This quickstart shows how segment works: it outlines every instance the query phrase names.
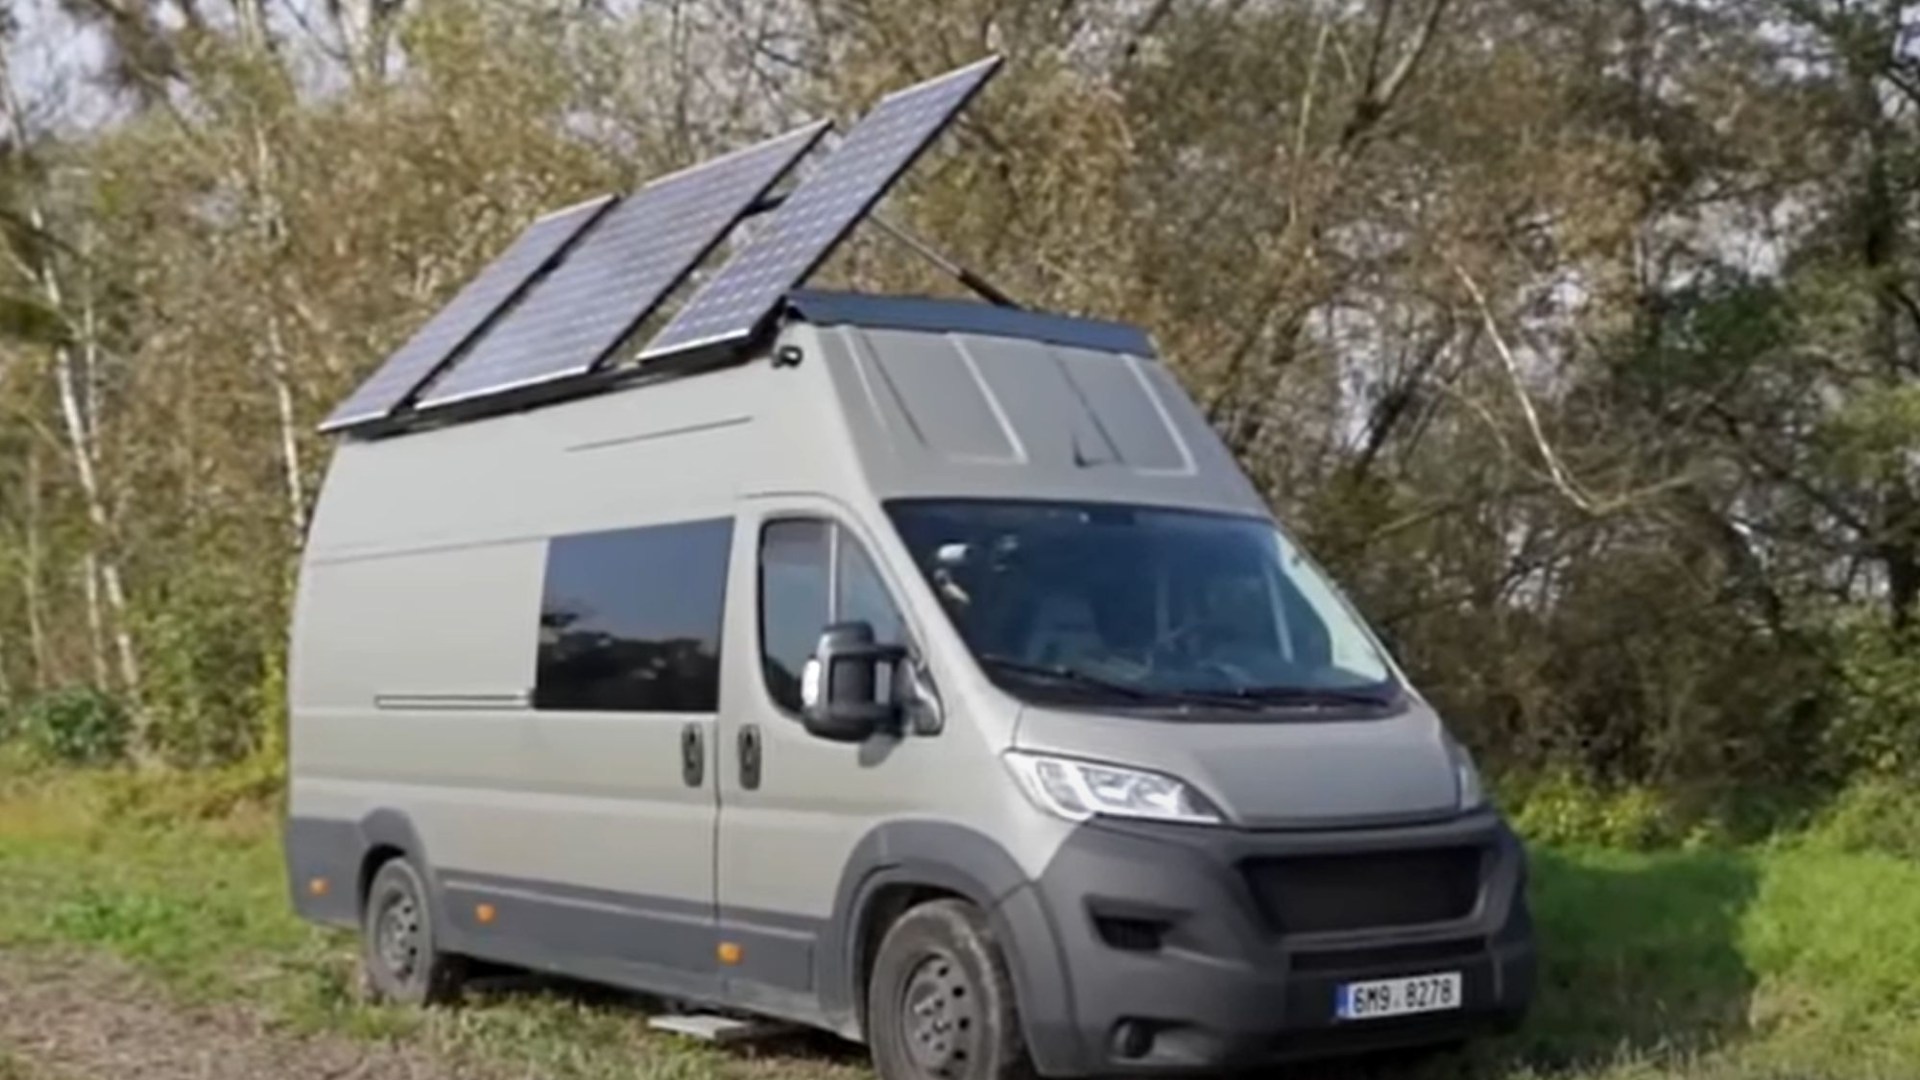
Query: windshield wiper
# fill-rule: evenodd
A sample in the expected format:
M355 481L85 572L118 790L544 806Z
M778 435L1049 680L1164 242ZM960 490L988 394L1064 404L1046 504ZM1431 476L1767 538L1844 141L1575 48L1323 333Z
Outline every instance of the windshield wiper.
M1025 677L1042 678L1109 693L1132 700L1156 704L1207 705L1244 709L1261 707L1257 700L1226 694L1196 690L1151 688L1111 681L1070 666L1040 664L998 654L987 654L979 657L980 663L994 670Z
M1274 706L1354 706L1376 708L1389 704L1389 699L1360 691L1293 686L1262 686L1219 689L1144 687L1106 679L1067 665L1037 663L999 654L986 654L979 657L980 664L994 671L1027 678L1043 679L1147 703L1207 706L1254 710Z
M1381 707L1391 704L1391 697L1357 690L1283 685L1234 688L1226 693L1246 701L1284 705Z
M996 671L1019 676L1046 679L1110 693L1133 700L1146 701L1162 700L1164 695L1147 689L1101 678L1071 666L1042 664L997 654L985 654L978 657L980 664Z

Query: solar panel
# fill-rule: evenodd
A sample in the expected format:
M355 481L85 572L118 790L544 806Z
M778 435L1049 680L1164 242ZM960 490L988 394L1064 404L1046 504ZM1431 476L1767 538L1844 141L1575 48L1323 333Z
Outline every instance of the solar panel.
M993 57L890 95L854 127L818 171L801 182L751 241L698 290L642 351L642 360L751 339L775 312L787 291L802 283L998 68L1001 58Z
M568 245L615 201L613 196L606 196L542 216L528 226L496 260L484 268L379 368L334 409L319 428L324 433L385 418L444 361L455 353L564 252Z
M428 408L588 372L604 360L719 243L738 220L816 143L830 125L822 121L692 168L652 181L608 213L570 255L420 397L417 407Z

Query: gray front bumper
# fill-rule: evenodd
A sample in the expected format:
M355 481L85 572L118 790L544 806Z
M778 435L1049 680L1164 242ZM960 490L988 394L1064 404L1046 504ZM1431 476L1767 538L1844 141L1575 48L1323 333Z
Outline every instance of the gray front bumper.
M1037 881L1004 900L996 911L1023 994L1024 1023L1040 1071L1059 1076L1212 1071L1318 1056L1445 1042L1518 1024L1531 999L1535 962L1532 926L1525 898L1525 855L1516 838L1494 813L1484 812L1444 823L1384 829L1273 833L1227 829L1097 822L1078 829ZM1466 845L1483 849L1477 901L1463 918L1422 925L1292 934L1272 924L1242 869L1250 860L1304 854L1407 850ZM1342 1022L1334 1017L1335 990L1346 981L1457 970L1463 975L1463 1009L1402 1019ZM1157 928L1158 932L1116 936L1116 929Z

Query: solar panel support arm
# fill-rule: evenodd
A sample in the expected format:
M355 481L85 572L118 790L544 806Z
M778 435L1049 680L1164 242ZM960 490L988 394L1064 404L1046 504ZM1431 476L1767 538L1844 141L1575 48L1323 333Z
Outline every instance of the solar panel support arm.
M884 217L876 210L868 213L864 219L874 224L896 241L933 265L985 300L997 306L1019 310L1023 307L1009 295L979 274L956 262L914 234ZM786 200L786 192L765 197L750 209L749 214L756 216L778 209Z
M923 258L993 305L1019 310L1021 306L1006 293L975 272L947 257L935 248L902 227L891 222L877 213L872 213L867 218L896 241Z

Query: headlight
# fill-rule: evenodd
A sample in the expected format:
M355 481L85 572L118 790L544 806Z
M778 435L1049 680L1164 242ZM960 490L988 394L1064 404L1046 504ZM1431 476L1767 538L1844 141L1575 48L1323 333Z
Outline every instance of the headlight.
M1469 752L1460 744L1449 739L1448 744L1455 772L1458 797L1458 808L1462 811L1477 809L1487 802L1483 781Z
M1006 763L1039 806L1061 817L1078 821L1099 815L1199 824L1218 824L1222 817L1204 798L1179 779L1149 771L1011 750L1005 754Z

